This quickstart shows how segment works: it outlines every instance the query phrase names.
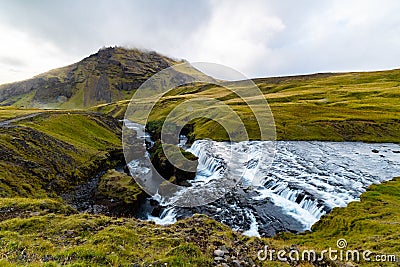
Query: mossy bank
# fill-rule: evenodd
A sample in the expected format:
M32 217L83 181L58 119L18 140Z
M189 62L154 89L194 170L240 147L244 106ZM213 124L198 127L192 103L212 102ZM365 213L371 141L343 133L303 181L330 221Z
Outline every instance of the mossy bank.
M26 197L49 197L70 190L75 186L86 181L100 171L110 168L123 158L120 137L120 124L113 118L93 113L81 112L42 112L32 117L11 123L5 127L0 127L0 150L1 156L0 167L0 196L5 197L21 196Z
M324 217L314 226L312 231L301 235L283 234L273 238L249 238L205 216L198 215L178 222L170 226L163 226L128 218L114 218L98 215L78 214L66 206L54 200L44 199L5 198L1 200L1 210L18 210L17 218L3 217L0 223L1 262L2 266L30 265L35 266L55 266L62 265L85 266L166 266L217 266L215 251L220 250L226 251L224 261L233 266L237 262L245 266L344 266L345 262L334 261L327 258L321 261L304 261L282 262L275 257L271 260L260 261L256 253L268 246L270 250L293 249L299 250L314 249L317 253L329 247L336 248L336 240L343 238L347 240L349 249L368 250L372 251L371 258L378 254L399 255L399 236L400 196L398 192L400 185L400 179L398 178L380 185L373 185L361 197L361 201L352 203L348 207L335 209L331 214ZM349 263L345 266L377 266L377 262L361 262ZM379 266L395 266L396 263L380 263Z

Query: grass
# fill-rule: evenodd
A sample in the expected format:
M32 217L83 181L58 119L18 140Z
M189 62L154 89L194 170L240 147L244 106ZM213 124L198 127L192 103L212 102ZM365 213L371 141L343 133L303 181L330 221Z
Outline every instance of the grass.
M74 186L94 176L99 171L115 164L110 155L122 154L119 124L113 119L91 113L73 112L45 112L37 116L16 122L9 127L0 127L0 151L1 155L0 168L0 197L7 197L43 197L54 196L54 193L69 190Z
M69 206L64 204L60 199L54 198L44 198L40 199L28 198L23 198L18 197L14 198L0 198L0 221L16 218L25 218L30 217L36 215L36 216L50 213L65 214L72 214L77 212Z
M346 208L334 208L332 212L322 217L320 221L313 225L311 232L295 235L286 233L277 238L291 242L301 246L321 250L326 249L330 246L336 248L336 241L342 238L346 239L348 246L346 249L356 249L361 251L370 250L375 254L383 254L396 255L400 260L400 177L377 185L371 185L366 192L361 195L361 200L352 202ZM376 266L377 263L369 263L364 262L363 265Z
M100 112L118 119L123 119L126 111L126 109L129 103L129 100L121 100L123 101L118 101L110 104L106 104L98 105L88 109L96 112Z
M295 247L300 250L313 249L318 252L329 247L336 248L336 239L345 238L348 243L348 249L370 250L374 253L371 258L377 253L400 255L399 230L400 206L400 177L379 185L372 185L361 197L361 201L351 203L348 207L335 209L314 226L311 232L297 235L285 233L272 238L250 238L233 231L228 227L200 214L178 222L170 226L162 226L129 218L114 218L98 215L76 214L57 200L42 199L42 200L18 198L12 199L4 199L0 201L1 211L11 207L28 216L5 218L0 222L0 254L8 257L3 257L2 266L28 265L37 266L51 266L69 264L75 266L131 266L135 264L139 266L159 266L165 263L169 266L213 266L213 251L222 246L226 247L240 259L250 259L256 264L264 266L290 266L275 259L271 261L259 261L256 253L266 245L271 249L281 249ZM327 260L328 266L343 266L337 261ZM308 262L299 262L297 266L315 266ZM369 263L361 262L362 266L376 266L376 262Z
M30 107L30 103L31 104L36 93L36 90L32 90L32 91L26 94L13 96L1 102L0 101L0 105L5 106L12 105L23 108Z
M400 143L400 81L400 70L393 70L389 71L319 75L258 79L254 80L269 103L275 121L277 140L320 140L343 141L390 142ZM246 103L235 94L227 89L218 86L197 84L198 85L186 85L172 90L158 102L149 117L149 121L157 121L164 120L173 109L186 100L206 97L217 99L230 106L241 118L249 134L250 139L260 139L257 122L253 114ZM193 134L195 139L210 138L216 140L227 140L228 136L223 128L217 122L207 119L198 119L194 121L195 126ZM123 110L128 103L123 101L109 106L105 113L115 114L117 110ZM132 114L132 119L143 123L142 113ZM206 112L212 113L212 107L203 107ZM229 119L225 117L224 122L230 124ZM254 108L262 108L254 104ZM239 90L241 85L237 83Z
M8 107L0 107L0 122L18 117L20 117L35 113L43 112L45 110L39 109L20 109L10 106L6 106Z
M95 216L82 214L66 216L62 215L50 214L23 219L13 219L0 223L1 249L0 253L8 255L8 261L21 264L29 262L38 264L46 260L48 264L55 263L76 264L84 266L96 266L100 265L115 266L128 266L134 263L149 264L157 262L166 263L170 266L209 266L211 262L205 251L209 252L207 248L200 248L195 242L207 242L217 236L222 236L224 232L229 232L228 228L204 217L194 218L189 221L184 221L172 227L161 227L147 222L143 222L133 219L115 219L103 216ZM187 234L196 226L201 226L197 231L206 235L198 236L194 234ZM20 254L24 251L25 258ZM194 240L189 241L187 237Z
M131 176L124 173L121 173L115 170L109 169L100 179L99 184L97 188L96 198L100 198L112 199L115 201L121 201L128 205L134 205L143 198L143 191Z
M110 154L121 154L120 126L115 119L95 113L100 112L122 119L129 100L123 100L118 102L96 106L87 111L46 111L34 117L12 123L11 127L0 127L0 266L26 265L39 266L54 266L68 264L76 266L120 266L160 264L166 263L170 266L211 266L213 262L213 250L221 246L232 248L243 260L246 256L262 266L289 266L279 261L259 262L256 257L257 251L267 245L271 248L280 249L295 245L300 249L313 249L320 251L329 247L336 248L336 239L345 238L351 249L370 250L376 253L395 254L400 256L400 209L400 178L378 185L372 185L361 197L361 201L350 203L346 208L336 208L313 226L312 231L296 235L287 233L271 238L248 238L205 216L197 216L166 227L129 218L115 218L97 215L80 214L60 200L58 195L86 181L100 171L115 167ZM400 70L381 72L355 73L263 79L254 80L269 102L275 120L278 140L319 140L385 142L400 142L400 104L399 100ZM254 116L249 109L235 94L223 88L211 85L187 85L176 89L164 96L150 115L150 121L156 129L172 109L187 99L206 97L221 100L235 110L245 123L251 139L260 139ZM111 198L133 204L139 195L139 189L130 177L111 170L99 179L98 198ZM217 140L227 140L227 135L223 128L211 119L197 119L189 122L193 128L189 136L191 140L208 137ZM0 108L0 121L41 111L29 109ZM376 263L361 262L363 266L376 266ZM340 266L339 262L327 262L331 266ZM300 262L300 266L312 266L307 262Z
M104 150L112 145L116 148L121 147L121 142L119 136L115 134L118 129L118 125L113 121L114 125L109 125L105 122L100 120L98 116L87 113L79 114L75 113L53 114L49 113L44 116L38 117L28 121L19 123L19 125L35 129L51 136L65 142L89 151L92 150Z

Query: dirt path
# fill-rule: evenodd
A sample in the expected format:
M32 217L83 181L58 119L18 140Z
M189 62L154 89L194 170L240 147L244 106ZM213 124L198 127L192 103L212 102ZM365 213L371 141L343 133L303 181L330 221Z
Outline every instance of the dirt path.
M26 119L34 117L40 114L43 114L39 112L40 113L33 113L28 115L15 118L7 120L1 121L0 122L0 127L10 127L10 124Z

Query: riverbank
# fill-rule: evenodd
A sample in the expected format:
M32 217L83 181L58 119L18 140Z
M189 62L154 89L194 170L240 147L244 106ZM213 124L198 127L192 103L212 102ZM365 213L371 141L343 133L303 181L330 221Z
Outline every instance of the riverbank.
M223 262L233 266L236 260L244 266L289 266L288 262L281 262L275 257L271 260L260 261L257 257L258 251L268 247L276 250L293 248L297 250L313 249L319 252L330 247L337 249L336 240L341 238L347 241L348 249L372 250L371 259L378 254L396 254L399 250L399 239L400 197L398 189L400 185L400 177L379 185L373 185L361 197L361 201L351 203L348 207L334 209L332 213L322 218L311 231L300 235L282 234L272 238L250 238L233 231L228 227L205 216L199 215L178 222L169 226L163 226L128 218L118 219L105 216L74 213L71 209L56 201L45 199L37 200L18 198L11 199L5 198L1 199L1 214L8 214L8 210L18 210L19 216L13 219L1 217L0 228L1 245L0 252L2 266L29 265L33 266L53 266L57 264L71 264L87 266L107 265L119 266L161 266L165 263L169 266L213 266ZM300 261L290 263L296 266L346 266L338 261L333 261L326 258L319 262ZM215 250L225 250L229 252L216 260ZM361 261L362 266L376 266L376 262ZM347 267L359 264L355 261ZM391 266L389 262L383 266Z
M34 266L65 264L74 264L86 266L107 265L118 265L127 266L136 264L146 266L167 263L171 266L211 266L224 262L231 265L237 260L245 266L253 263L261 266L288 266L288 263L282 263L275 258L273 262L257 260L257 252L267 245L271 248L281 249L293 247L300 249L315 249L322 250L329 246L335 248L337 239L346 238L350 248L368 250L378 253L397 253L399 249L399 210L400 196L398 195L399 179L371 187L368 191L361 196L361 202L352 202L348 207L335 209L327 216L323 216L311 231L300 235L283 234L270 238L261 238L247 237L208 217L198 216L182 220L170 226L162 226L129 218L113 218L109 216L82 214L62 201L56 194L74 189L78 185L88 181L98 173L99 167L107 169L114 164L110 157L112 151L120 151L120 126L116 120L96 113L84 113L63 112L55 114L46 114L13 123L13 127L1 127L1 152L6 156L2 158L1 178L2 196L0 206L0 253L3 265L10 266L30 264ZM103 196L109 197L111 186L120 183L128 188L131 184L122 177L115 177L115 173L110 173L103 182ZM223 250L226 247L230 258L216 259L215 250ZM301 262L301 266L325 266L319 262ZM328 262L330 266L341 265L337 262ZM74 166L82 166L74 173L70 169L77 170ZM110 197L125 195L120 193Z

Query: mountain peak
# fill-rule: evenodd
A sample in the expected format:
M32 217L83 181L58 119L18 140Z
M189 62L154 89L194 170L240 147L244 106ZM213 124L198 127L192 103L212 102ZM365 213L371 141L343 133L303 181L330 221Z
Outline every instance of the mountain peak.
M116 46L114 47L103 47L97 52L85 58L79 62L41 74L25 81L17 82L0 86L0 105L13 105L23 107L81 108L128 98L141 84L154 74L162 70L180 62L157 53L153 51L145 51L137 49L130 49Z

